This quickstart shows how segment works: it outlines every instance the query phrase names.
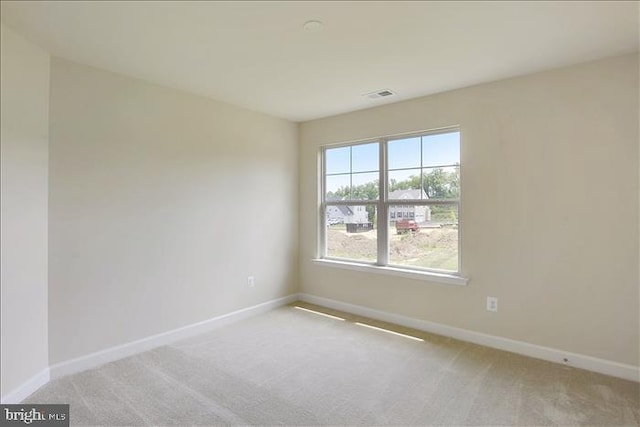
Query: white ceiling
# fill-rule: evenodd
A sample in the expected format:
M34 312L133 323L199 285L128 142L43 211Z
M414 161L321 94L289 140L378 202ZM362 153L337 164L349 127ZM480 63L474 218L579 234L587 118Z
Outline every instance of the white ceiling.
M1 16L4 23L54 55L217 99L295 121L303 121L504 78L614 55L638 51L638 2L399 2L265 2L217 2L11 1L1 1ZM361 95L387 87L398 94L385 99L371 100ZM323 31L309 32L302 29L303 23L311 19L324 21Z

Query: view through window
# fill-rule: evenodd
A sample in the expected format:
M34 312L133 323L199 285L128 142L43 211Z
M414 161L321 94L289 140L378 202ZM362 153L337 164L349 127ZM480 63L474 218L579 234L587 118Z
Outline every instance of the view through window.
M459 268L460 138L459 130L446 131L399 138L383 138L373 141L323 149L323 193L322 204L324 226L322 240L323 257L437 271L458 272Z

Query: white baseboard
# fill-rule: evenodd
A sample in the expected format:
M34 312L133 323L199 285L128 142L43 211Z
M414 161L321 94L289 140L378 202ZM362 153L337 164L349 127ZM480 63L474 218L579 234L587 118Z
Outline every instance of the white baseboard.
M130 356L164 345L224 326L230 323L263 313L298 300L297 294L287 296L249 307L203 321L127 343L56 364L50 367L50 374L52 379L94 368L103 364Z
M41 387L49 382L50 378L50 368L46 368L16 388L0 398L1 404L18 404L36 391Z
M298 298L302 301L358 315L440 335L535 358L558 363L603 374L638 382L640 378L640 368L635 366L565 351L501 337L490 335L413 318L329 299L308 294L301 293Z

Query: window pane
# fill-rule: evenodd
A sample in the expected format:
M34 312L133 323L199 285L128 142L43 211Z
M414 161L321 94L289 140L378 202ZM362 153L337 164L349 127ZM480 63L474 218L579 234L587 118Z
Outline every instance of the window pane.
M389 221L389 241L390 251L389 256L390 264L404 266L410 266L449 271L458 271L458 205L419 205L415 206L406 206L402 208L408 212L408 217Z
M390 200L405 199L416 199L427 198L421 195L420 187L421 189L420 169L408 169L410 170L391 171L388 173L389 179L388 188Z
M357 145L352 147L352 172L364 172L379 171L379 147L377 143Z
M389 169L410 168L421 167L420 151L421 149L420 142L420 137L389 141L388 144L388 165Z
M442 134L430 135L422 137L422 166L429 166L452 165L460 163L460 144L459 142L460 132L451 132Z
M350 155L350 147L339 147L341 148L326 149L325 154L326 174L344 173L350 173L350 164L351 160Z
M328 257L356 260L362 260L374 262L377 258L376 206L371 204L364 206L327 206L326 210L327 222L326 244Z
M349 190L350 186L350 174L344 175L335 175L326 177L326 200L341 200L350 198L350 194Z
M378 184L379 174L377 173L354 173L352 176L352 200L377 200L379 196Z
M460 197L460 166L453 166L455 167L433 168L425 168L423 171L423 187L426 193L427 198L432 199L456 199Z

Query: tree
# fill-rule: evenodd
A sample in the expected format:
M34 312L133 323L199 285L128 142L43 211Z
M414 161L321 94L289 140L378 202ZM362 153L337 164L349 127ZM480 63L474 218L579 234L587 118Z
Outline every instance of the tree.
M374 181L352 187L346 186L341 187L335 191L326 193L328 198L334 198L346 200L377 200L379 192L378 187L378 180L374 180Z
M398 190L419 189L421 185L420 180L420 175L412 175L403 181L399 181L399 182L394 179L390 179L389 188L390 192Z
M398 190L419 189L422 187L429 199L450 199L459 197L459 167L456 167L454 171L448 171L441 168L435 168L427 172L422 172L422 183L419 175L412 175L402 181L398 181L390 178L389 187L390 192Z
M440 168L436 168L427 173L423 173L423 188L429 199L454 199L459 197L459 167L456 167L454 171L449 172Z

